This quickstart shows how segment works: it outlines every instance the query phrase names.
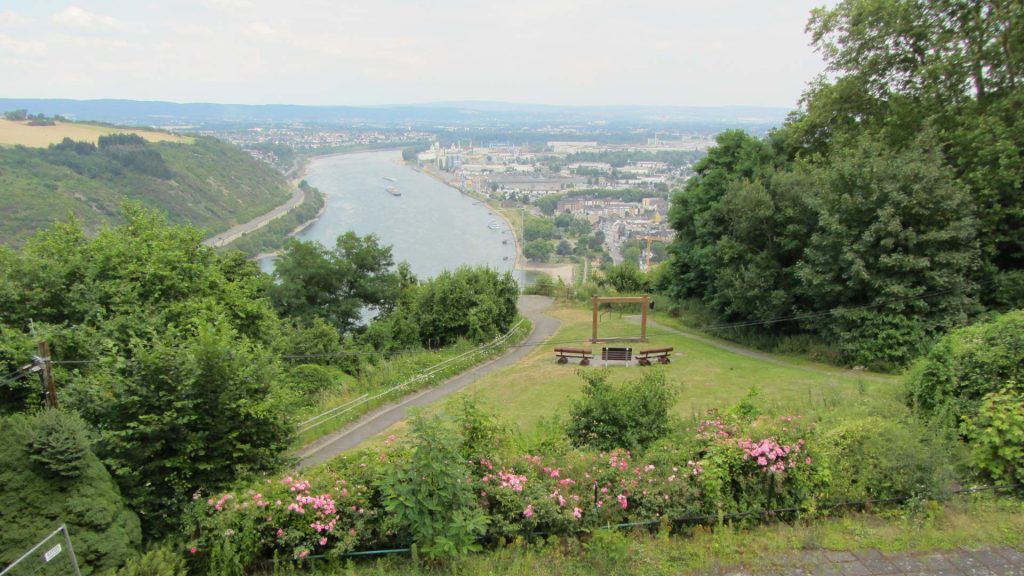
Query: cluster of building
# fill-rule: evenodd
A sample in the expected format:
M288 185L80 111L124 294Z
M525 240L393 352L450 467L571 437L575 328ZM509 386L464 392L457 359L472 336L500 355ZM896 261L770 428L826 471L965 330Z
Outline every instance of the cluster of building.
M703 151L713 142L695 137L689 140L649 142L645 145L619 145L601 144L595 141L548 141L541 151L524 149L517 145L493 142L483 147L459 142L444 146L435 141L429 149L420 153L418 159L421 165L432 168L444 179L455 186L501 199L513 199L527 202L549 194L587 188L668 190L679 185L692 175L692 165L672 166L662 161L640 160L614 167L610 162L594 161L572 161L573 155L589 154L597 156L622 152L655 153L661 151Z

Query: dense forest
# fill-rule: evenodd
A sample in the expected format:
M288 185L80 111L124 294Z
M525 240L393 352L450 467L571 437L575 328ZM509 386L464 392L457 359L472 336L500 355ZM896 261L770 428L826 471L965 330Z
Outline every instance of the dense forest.
M734 130L719 135L716 146L696 167L697 176L674 198L670 221L679 234L671 249L673 258L661 284L679 299L697 300L715 316L712 324L725 330L751 328L770 334L812 333L837 348L841 362L884 368L900 366L920 355L937 336L990 310L1004 310L1024 306L1024 59L1024 10L1016 3L912 2L849 2L814 12L808 26L815 46L828 63L828 75L815 80L785 124L762 139Z
M212 138L195 137L193 143L151 143L135 135L115 134L101 137L98 144L68 140L45 149L24 147L0 148L0 205L4 206L0 226L0 243L18 246L34 232L73 214L86 231L95 232L105 225L121 222L121 204L126 199L140 201L144 206L165 212L172 223L190 223L212 234L264 213L286 201L290 194L289 184L277 171L233 146Z

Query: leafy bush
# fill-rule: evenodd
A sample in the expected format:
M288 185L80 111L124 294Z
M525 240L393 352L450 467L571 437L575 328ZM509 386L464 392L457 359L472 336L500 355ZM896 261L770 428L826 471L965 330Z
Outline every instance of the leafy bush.
M157 547L138 557L129 560L127 564L117 571L116 576L187 576L188 572L184 558L167 547Z
M966 417L961 427L961 431L971 444L971 452L974 465L986 475L996 482L1002 484L1017 484L1019 492L1024 490L1018 486L1024 484L1024 388L1012 380L1000 390L986 395L983 399L976 415Z
M668 413L675 395L673 388L666 383L664 371L647 371L635 382L619 386L608 384L606 371L581 371L577 374L587 382L583 391L584 397L572 407L567 433L574 444L578 446L588 445L600 449L626 448L633 450L645 447L667 434L669 423Z
M116 569L135 553L141 539L139 520L125 505L110 475L89 447L83 421L70 412L49 411L32 415L17 415L0 419L0 428L5 432L4 441L0 446L0 540L0 565L5 565L29 549L62 522L67 525L83 574L99 574ZM59 440L50 439L51 434L59 435Z
M820 435L817 447L828 482L829 500L834 503L891 500L913 496L940 499L948 495L955 457L945 446L928 437L924 431L906 423L878 417L867 417L843 422Z
M464 555L480 548L476 541L485 532L488 519L476 505L474 492L466 479L469 472L464 460L457 450L460 443L458 436L438 419L416 416L410 422L412 443L408 457L389 467L380 483L385 508L389 514L388 523L401 533L410 536L422 554L431 559Z
M929 417L941 418L947 426L957 427L965 418L975 415L983 398L989 393L996 392L1008 381L1024 382L1024 311L1014 311L998 317L992 321L981 323L952 332L941 339L909 375L909 402L915 411Z

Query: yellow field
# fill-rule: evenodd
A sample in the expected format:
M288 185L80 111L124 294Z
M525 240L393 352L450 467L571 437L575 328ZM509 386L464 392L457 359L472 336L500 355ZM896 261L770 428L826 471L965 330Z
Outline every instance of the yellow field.
M136 134L152 142L165 141L191 143L191 138L160 132L132 129L122 129L114 127L74 123L58 123L52 126L31 126L26 122L15 122L0 118L0 146L8 146L19 145L42 148L54 144L59 143L66 137L76 141L84 141L96 143L99 136L115 133L131 133Z

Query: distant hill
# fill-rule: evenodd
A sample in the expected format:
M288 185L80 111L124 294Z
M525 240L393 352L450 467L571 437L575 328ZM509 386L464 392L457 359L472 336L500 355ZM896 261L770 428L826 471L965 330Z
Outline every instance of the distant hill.
M97 135L89 142L68 140L48 147L0 146L0 243L17 246L37 230L73 214L89 232L119 221L121 206L125 199L137 200L147 207L166 211L171 222L190 223L213 234L261 214L286 201L291 196L291 187L281 174L234 146L212 138L191 136L185 141L149 142L140 135Z
M700 107L646 106L558 106L479 101L445 102L406 105L357 107L347 106L251 105L122 100L0 99L0 110L25 109L50 115L56 114L74 119L83 118L122 124L162 126L178 126L192 124L271 123L305 122L314 123L367 123L385 125L444 123L480 125L493 122L546 123L599 122L698 128L718 128L780 125L790 110L782 108L743 106Z

